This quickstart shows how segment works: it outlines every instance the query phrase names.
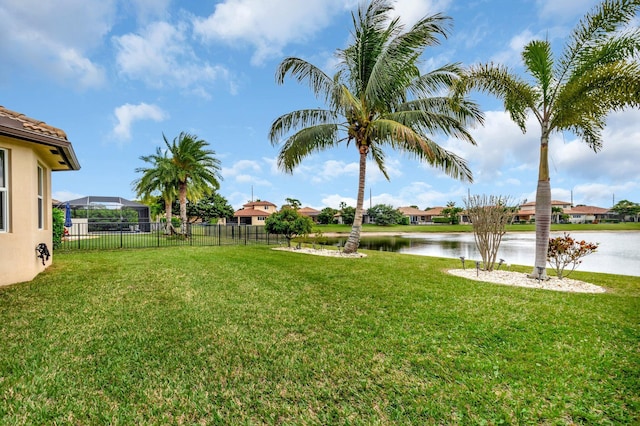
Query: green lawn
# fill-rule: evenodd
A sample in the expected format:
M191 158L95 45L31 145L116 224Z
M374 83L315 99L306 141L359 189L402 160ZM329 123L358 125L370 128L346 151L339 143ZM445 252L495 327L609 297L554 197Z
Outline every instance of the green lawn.
M404 225L382 226L366 224L362 228L363 235L369 232L396 232L400 233L461 232L473 232L472 225ZM625 222L625 223L573 224L551 224L551 231L581 232L582 231L640 231L640 223ZM320 231L324 233L348 233L352 230L350 225L315 225L314 231ZM512 232L526 232L535 231L535 224L516 224L507 226L507 231Z
M31 282L0 289L0 424L417 424L638 424L640 413L640 278L580 272L571 275L611 289L605 294L570 294L473 282L444 274L443 269L460 266L458 260L375 252L362 259L344 259L275 251L263 246L230 246L222 247L191 247L56 254L54 265Z

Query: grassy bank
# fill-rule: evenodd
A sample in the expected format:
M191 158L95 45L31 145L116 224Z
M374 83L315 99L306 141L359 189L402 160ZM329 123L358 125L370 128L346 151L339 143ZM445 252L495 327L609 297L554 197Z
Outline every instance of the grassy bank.
M442 270L460 264L453 260L374 252L362 259L341 259L275 251L265 247L183 247L129 251L92 252L55 255L55 264L34 281L0 289L0 417L2 424L493 424L632 424L640 421L640 278L575 272L572 278L584 279L611 289L602 295L571 294L478 283L443 274Z
M472 232L472 225L444 225L440 224L434 225L403 225L383 226L371 225L365 224L362 229L363 233L379 232L402 233L456 232ZM640 231L640 223L626 222L628 223L572 224L551 224L551 231L581 232L584 231ZM324 233L348 233L352 230L350 225L315 225L314 231L320 231ZM535 231L535 224L517 224L507 226L507 232L531 232Z

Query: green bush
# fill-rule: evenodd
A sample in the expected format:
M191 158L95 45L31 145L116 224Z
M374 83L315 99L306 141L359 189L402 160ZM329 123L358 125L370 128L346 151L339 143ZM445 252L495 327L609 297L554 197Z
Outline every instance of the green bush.
M64 229L65 213L62 209L54 208L52 211L52 221L53 245L53 249L57 249L61 246L64 233Z
M442 224L448 224L450 223L450 219L447 217L433 217L432 219L433 223Z

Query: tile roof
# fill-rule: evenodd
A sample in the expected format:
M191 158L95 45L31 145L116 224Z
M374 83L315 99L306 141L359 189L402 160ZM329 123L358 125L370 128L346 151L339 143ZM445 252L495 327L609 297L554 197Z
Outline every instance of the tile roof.
M310 207L303 207L298 210L299 213L305 215L311 215L309 216L317 215L321 212L317 210Z
M249 202L243 205L243 207L248 208L250 208L256 206L271 206L276 207L276 205L268 201L251 201L253 202Z
M0 105L0 117L7 117L13 120L20 122L24 130L35 132L62 139L67 140L67 135L63 130L49 125L42 121L31 118L23 114L8 109Z
M444 207L434 207L425 211L426 216L427 215L436 216L442 215L442 210L443 212Z
M236 210L238 211L234 212L234 217L251 217L266 216L270 216L272 213L261 210L250 208L243 208L245 209Z
M609 209L602 208L594 206L577 206L565 211L565 213L570 214L605 214L609 212Z
M562 201L556 200L552 200L551 203L552 206L563 205L571 205L571 202ZM527 203L521 204L521 208L523 206L535 206L536 204L535 200Z
M398 210L405 215L414 215L418 216L427 215L427 212L414 207L399 207Z

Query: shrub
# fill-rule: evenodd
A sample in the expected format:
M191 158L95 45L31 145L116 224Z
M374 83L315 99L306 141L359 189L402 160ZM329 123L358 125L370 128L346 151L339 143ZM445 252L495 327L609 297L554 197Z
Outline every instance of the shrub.
M57 249L61 246L63 235L64 237L64 231L65 213L62 209L54 208L52 211L52 221L53 245L53 249Z
M311 232L313 225L313 221L309 217L301 215L294 208L285 207L280 211L270 215L265 221L265 227L266 231L272 234L279 234L284 235L287 240L288 247L291 247L291 240L297 236L301 235L306 236Z
M580 263L582 263L581 258L587 255L597 251L598 243L585 242L584 240L578 241L572 238L566 231L562 237L552 238L549 241L549 246L547 256L547 262L554 268L559 279L569 275L575 270ZM564 276L564 269L570 265L572 269Z

